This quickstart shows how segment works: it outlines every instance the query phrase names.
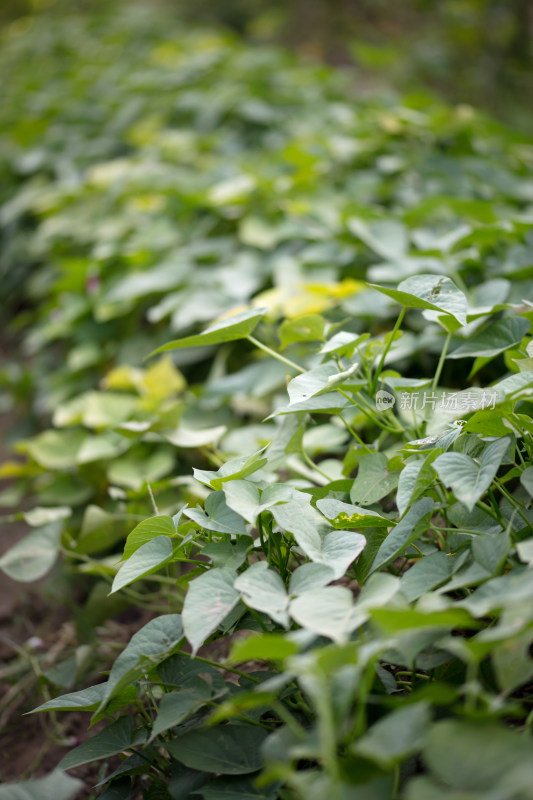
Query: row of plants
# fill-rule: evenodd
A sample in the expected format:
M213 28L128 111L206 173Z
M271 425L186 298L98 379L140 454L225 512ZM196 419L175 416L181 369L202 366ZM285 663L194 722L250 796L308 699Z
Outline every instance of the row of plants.
M2 371L5 408L26 406L40 432L17 441L19 457L0 466L9 483L1 498L12 519L26 522L32 532L2 556L0 566L14 580L32 581L59 570L85 582L85 607L78 616L79 647L95 641L94 614L113 615L117 597L159 613L132 638L103 682L46 701L38 711L87 710L103 729L66 755L54 774L23 787L32 796L72 797L81 784L63 771L126 754L119 767L105 774L98 797L313 798L524 800L531 795L531 545L533 344L531 143L468 107L448 108L432 98L364 97L356 75L302 63L277 50L252 50L226 34L184 28L167 13L134 14L56 19L38 16L9 28L1 58L9 94L2 112L5 194L1 212L7 296L23 355Z

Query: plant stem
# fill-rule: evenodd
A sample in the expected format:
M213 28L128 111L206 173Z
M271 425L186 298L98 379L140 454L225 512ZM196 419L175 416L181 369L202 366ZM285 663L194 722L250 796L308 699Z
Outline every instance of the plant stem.
M271 704L272 709L277 715L301 741L306 738L306 731L301 725L290 711L286 707L280 700L274 700Z
M445 341L439 360L431 388L433 393L436 390L441 374L451 339L452 334L448 333L446 337Z
M518 502L507 490L499 478L495 478L494 481L497 486L502 494L514 508L519 515L525 523L527 527L530 527L531 523Z
M303 448L302 447L301 454L304 460L308 465L311 468L317 472L329 482L331 481L331 478L316 465Z
M148 491L153 507L155 515L159 517L160 513L156 503L152 489L150 483L147 482L147 487Z
M382 370L384 363L386 357L394 340L396 334L400 327L406 312L406 307L403 306L399 314L393 329L389 336L388 340L373 378L371 386L371 394L375 393L379 376Z
M278 353L263 343L253 337L253 336L249 335L245 338L253 344L253 345L267 353L272 357L280 361L300 373L300 374L305 372L305 369L301 367L294 362Z
M231 672L247 679L255 683L260 683L259 679L255 678L249 674L245 672L206 658L195 655L194 656L190 654L180 650L177 654L186 656L192 659L206 664L224 671Z
M371 450L363 440L359 436L346 420L342 417L342 413L337 416L342 422L346 428L358 444L368 453L372 452Z

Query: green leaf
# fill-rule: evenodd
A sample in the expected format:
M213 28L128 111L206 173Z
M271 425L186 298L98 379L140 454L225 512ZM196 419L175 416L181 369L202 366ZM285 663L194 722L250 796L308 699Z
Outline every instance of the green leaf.
M386 496L397 486L400 473L396 471L389 471L387 456L383 453L372 453L359 456L358 472L350 492L350 500L354 503L365 506L376 502Z
M102 683L84 690L62 695L45 703L28 713L34 713L42 711L78 709L95 712L100 705L105 692L106 684ZM107 715L111 714L115 711L137 701L137 686L129 685L112 698L103 714L95 716L94 722ZM63 662L61 666L72 661L68 658L67 662ZM72 664L70 671L72 673Z
M349 398L343 397L340 393L328 391L317 395L309 397L309 399L291 403L278 409L270 415L267 419L277 416L287 414L303 412L330 413L338 413L351 405ZM314 380L311 384L311 391L318 386L318 382ZM309 386L301 388L303 392L309 390ZM325 378L326 382L329 379Z
M399 579L383 573L370 578L354 605L352 593L344 586L335 586L313 589L292 600L290 606L290 615L303 627L340 643L345 642L351 633L367 621L370 615L370 609L378 608L391 600L399 589Z
M400 555L407 545L411 543L418 534L419 530L418 528L419 524L427 523L434 507L434 501L429 498L423 498L414 504L396 526L389 534L380 546L371 570L373 572L387 565Z
M72 509L67 506L62 506L50 508L37 506L28 511L21 512L21 517L26 523L32 527L41 527L49 523L68 518L72 515Z
M252 333L260 320L266 314L266 309L260 308L244 311L215 323L210 326L200 334L169 342L151 353L150 357L162 352L177 349L220 344L245 338Z
M243 479L247 477L255 472L267 463L267 459L260 456L264 452L263 448L250 456L245 456L227 461L216 471L212 471L193 469L194 477L200 482L216 490L222 489L224 483L228 481Z
M531 538L517 543L516 547L518 555L521 561L533 567L533 539Z
M523 317L516 316L502 319L491 323L486 329L468 339L447 356L448 359L456 359L469 357L480 358L491 358L508 349L520 343L530 328L530 322Z
M369 247L385 259L395 260L406 254L408 247L407 229L402 223L394 219L380 219L369 221L353 217L347 223L350 232L359 238Z
M354 622L354 609L352 593L346 588L341 586L334 586L320 588L303 594L290 602L290 614L299 625L320 635L325 636L338 643L344 642L361 621L356 618Z
M19 448L30 455L40 466L51 470L57 470L70 469L76 465L78 454L83 443L88 435L82 430L48 430L31 439L20 444Z
M151 740L158 736L163 732L180 724L205 704L211 698L211 690L206 682L198 679L195 683L177 691L164 694L160 701L157 715L152 727Z
M282 350L294 342L318 341L322 340L324 336L325 321L323 317L319 315L306 315L293 320L285 320L278 329L278 335L280 340Z
M330 338L323 346L319 352L322 354L336 353L341 356L351 356L356 348L357 344L361 344L369 338L369 334L367 333L360 336L357 334L346 331L339 331Z
M318 563L308 562L296 568L291 575L289 585L289 595L296 596L302 594L313 589L319 588L331 582L335 579L335 573L331 567L324 564Z
M83 789L84 783L80 780L67 775L59 769L55 770L44 777L13 783L5 783L0 786L0 800L72 800Z
M223 491L215 491L208 495L205 501L205 511L199 508L194 509L188 508L184 509L184 514L197 523L203 528L217 532L231 534L246 534L247 532L244 521L241 516L237 514L227 506Z
M178 653L173 655L166 659L158 666L157 671L163 685L182 688L198 685L199 676L207 676L209 680L212 690L217 692L225 686L224 680L220 672L213 667L187 654Z
M413 632L417 629L430 628L442 628L446 629L459 628L475 629L478 625L472 619L470 615L461 608L452 608L445 610L433 610L426 612L422 610L414 609L380 608L374 608L369 612L372 618L382 630L389 634L395 634L403 632Z
M180 427L169 433L165 432L164 435L169 442L177 447L188 449L189 448L199 448L211 444L216 444L219 440L227 431L227 427L223 425L213 427L193 429L186 427Z
M166 746L172 756L189 768L207 772L228 775L246 774L257 771L262 765L260 748L267 735L267 731L254 726L237 724L230 724L206 729L194 730L180 737Z
M123 716L106 727L94 736L71 751L61 760L58 766L59 769L70 769L85 764L111 757L129 749L134 745L143 743L146 739L146 732L140 731L134 734L134 726L133 719L128 716Z
M299 493L289 502L271 507L271 511L278 525L283 529L292 533L298 544L307 556L313 561L330 567L336 578L340 578L346 569L363 549L366 543L365 538L360 534L349 531L334 531L323 536L322 534L327 528L318 512L310 506L310 497Z
M402 576L401 583L401 590L405 597L411 602L417 599L424 593L436 588L446 582L452 574L452 560L443 552L438 551L422 558L415 564Z
M180 614L166 614L158 617L150 621L134 635L126 647L115 661L106 683L99 710L103 709L109 700L124 688L152 670L159 663L169 656L181 641L183 637L183 631L181 618Z
M176 529L172 517L163 515L160 515L144 520L135 527L132 532L128 535L124 549L123 560L128 559L143 545L158 537L171 537L176 535Z
M419 751L423 745L428 729L431 716L429 705L426 701L409 705L387 714L371 727L353 746L353 751L357 754L375 761L384 768L389 768L407 756Z
M510 428L502 418L501 412L495 410L483 409L474 413L463 428L463 432L480 434L484 436L488 436L501 437L509 434Z
M268 562L261 561L253 564L244 572L240 574L233 584L235 589L239 592L244 603L254 609L265 613L282 626L289 627L289 616L287 610L289 598L279 574L268 568Z
M267 661L282 661L297 653L299 648L296 643L290 640L281 634L275 634L265 633L258 635L251 635L244 639L233 642L229 655L227 660L229 664L236 664L254 660Z
M109 464L107 471L108 480L113 484L137 491L141 489L145 483L154 482L166 476L174 467L175 460L172 451L166 447L158 449L148 457L143 457L139 455L128 454L119 458L114 458Z
M261 491L256 484L246 480L233 480L223 485L223 489L227 505L250 523L255 524L258 515L263 511L279 503L288 501L292 497L293 491L292 487L284 484L272 484Z
M330 498L325 498L317 501L316 505L320 512L338 529L357 527L361 528L368 527L390 527L394 522L382 516L376 512L354 505Z
M430 309L450 316L461 326L466 325L468 303L465 296L448 277L428 274L410 277L400 283L396 290L372 284L370 286L385 294L404 306L410 308Z
M441 449L446 450L458 439L462 432L462 421L458 421L453 423L452 427L440 433L408 442L405 446L406 452L433 450Z
M68 693L47 701L28 713L34 713L47 710L66 710L74 708L88 710L95 710L99 705L103 697L105 688L105 682L76 692Z
M400 514L402 517L410 504L418 499L434 482L434 472L430 465L436 455L432 453L424 459L409 459L400 474L398 484L398 488L396 498L396 503Z
M451 487L457 499L464 503L471 512L476 503L490 487L510 443L509 438L502 438L494 441L485 448L478 463L463 453L444 453L436 459L433 465L439 477L444 484Z
M495 671L498 684L504 692L511 693L519 687L527 684L533 676L533 660L530 655L532 637L530 629L520 634L507 639L492 649L491 660Z
M469 596L461 601L461 606L477 617L483 617L493 611L504 609L511 609L518 606L527 607L533 599L533 583L531 579L531 574L528 570L522 571L515 570L507 574L492 578L481 585Z
M520 483L526 490L531 497L533 497L533 466L528 466L520 475Z
M296 406L301 409L301 404L308 401L315 396L327 393L333 388L343 385L358 386L364 386L364 380L351 377L359 368L359 364L355 363L346 371L340 371L335 362L330 361L293 378L287 385L287 389L290 399L289 408Z
M147 576L170 561L173 554L172 542L168 536L159 536L151 540L140 546L126 562L122 565L114 578L110 593L111 594L130 584L135 581Z
M21 582L31 582L42 578L51 568L55 563L59 550L61 533L63 524L61 519L33 531L4 553L0 559L0 569L12 579Z
M76 552L82 554L91 554L104 551L113 546L116 542L124 540L125 531L129 528L128 517L108 512L98 506L90 504L85 509L80 532L75 547Z
M504 533L499 533L494 535L486 534L475 536L472 542L472 553L476 562L491 574L496 574L504 567L510 547L509 537Z
M204 546L202 550L202 555L210 559L215 567L227 567L235 571L241 566L246 559L247 554L253 546L253 541L251 537L241 537L234 542L228 541L223 541L213 542Z
M239 594L234 587L235 574L232 570L225 568L216 568L210 570L197 578L190 583L183 607L183 625L185 634L195 654L198 649L239 602Z
M276 787L265 789L259 789L255 787L255 780L247 778L216 778L201 790L204 800L275 800L277 793Z
M431 727L423 753L424 760L436 777L446 785L458 790L494 792L499 787L509 785L515 788L516 796L527 796L533 783L533 744L530 738L492 722L444 720Z

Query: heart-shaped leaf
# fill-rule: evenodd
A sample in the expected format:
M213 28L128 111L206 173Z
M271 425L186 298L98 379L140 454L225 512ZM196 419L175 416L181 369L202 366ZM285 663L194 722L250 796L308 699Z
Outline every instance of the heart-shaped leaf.
M253 564L235 580L234 587L240 594L243 601L250 607L267 614L282 626L288 627L289 619L287 609L289 598L282 580L276 572L268 568L268 564L264 561Z
M508 349L520 343L529 330L531 322L523 317L517 316L503 319L492 323L482 331L466 340L447 356L448 359L456 359L469 357L478 358L491 358Z
M198 649L239 602L239 592L234 588L235 574L232 570L225 568L216 568L208 571L191 582L184 603L182 615L184 632L195 653Z
M428 274L412 276L401 282L396 289L392 289L374 284L368 284L372 287L392 298L405 307L427 309L443 313L452 317L460 327L467 324L467 316L468 302L465 296L448 277Z
M444 484L451 487L456 497L471 511L477 502L490 487L510 443L509 438L505 437L492 442L485 448L478 463L464 453L444 453L436 459L433 465L439 477Z

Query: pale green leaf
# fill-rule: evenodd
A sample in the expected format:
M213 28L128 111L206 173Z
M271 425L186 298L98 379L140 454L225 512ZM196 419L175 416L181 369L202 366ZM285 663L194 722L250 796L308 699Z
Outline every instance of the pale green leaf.
M401 282L395 290L373 284L369 285L392 298L405 307L412 308L428 309L452 316L460 326L467 325L467 310L468 304L465 296L448 277L428 274L412 276Z
M80 780L67 775L59 769L55 770L44 777L12 783L3 783L0 787L0 800L72 800L83 789L84 783Z
M189 585L182 612L184 632L195 653L239 602L239 594L234 587L235 574L232 570L225 568L216 568L210 570L192 581Z
M247 310L226 318L211 325L200 334L172 341L153 351L150 356L171 350L185 348L220 344L245 338L252 333L259 321L266 314L266 309L260 308Z
M489 489L496 474L510 442L509 438L500 438L489 444L484 450L478 463L464 453L444 453L436 459L433 465L439 477L444 484L451 487L457 499L464 503L469 510L473 509L476 503L485 493Z
M383 453L372 453L359 456L358 472L350 492L350 500L354 503L364 506L374 503L386 496L397 486L400 474L398 471L389 471L387 456Z
M335 528L372 527L385 527L393 525L394 522L371 510L330 498L325 498L317 501L316 505L319 510L331 523Z
M205 511L200 508L192 509L187 507L183 513L202 527L212 531L230 534L240 534L242 535L247 533L243 518L227 506L223 491L215 491L208 495L205 501Z
M12 579L21 582L31 582L42 578L51 568L55 563L59 550L61 533L63 524L61 518L33 531L4 553L0 559L0 569Z
M135 581L147 576L170 561L173 553L172 542L168 536L158 536L140 546L123 564L118 571L113 581L110 593L111 594L130 584Z
M244 603L254 609L266 613L281 626L288 627L289 621L287 610L289 598L282 580L278 574L269 568L267 562L261 561L251 565L246 571L240 574L233 584L235 589L239 592Z

